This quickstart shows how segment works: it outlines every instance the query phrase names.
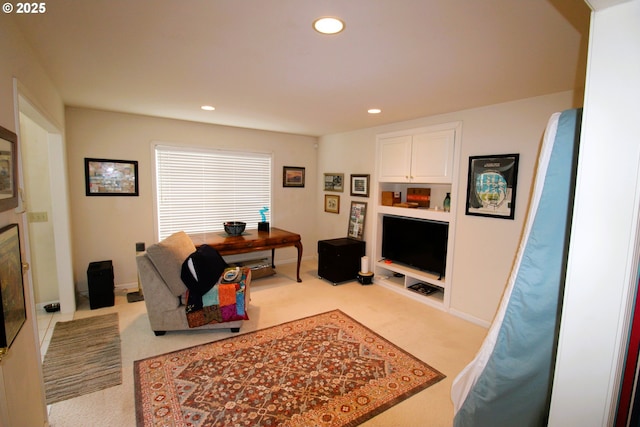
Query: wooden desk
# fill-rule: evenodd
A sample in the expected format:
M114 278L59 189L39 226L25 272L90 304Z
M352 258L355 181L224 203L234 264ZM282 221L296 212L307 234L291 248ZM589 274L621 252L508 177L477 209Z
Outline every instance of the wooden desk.
M300 273L300 267L303 248L300 235L273 227L269 231L247 230L240 236L229 236L224 231L216 232L193 234L189 235L196 247L201 245L206 244L214 248L222 255L229 255L262 251L271 249L272 253L272 267L275 268L274 257L276 248L295 246L298 252L297 265L297 282L301 282Z

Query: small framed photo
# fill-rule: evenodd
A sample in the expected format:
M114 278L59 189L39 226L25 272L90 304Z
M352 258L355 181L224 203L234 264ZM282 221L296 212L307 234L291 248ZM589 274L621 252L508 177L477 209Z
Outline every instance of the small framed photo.
M327 191L344 192L344 174L340 173L324 173L324 190Z
M299 167L283 166L283 187L300 187L300 188L305 186L305 167Z
M325 195L324 198L324 211L326 212L339 214L340 202L340 196L338 195Z
M86 196L139 196L138 177L138 162L130 160L120 160L89 158L85 158L85 184Z
M348 237L353 238L359 240L363 240L364 234L364 230L367 207L367 202L352 201L349 216Z
M507 219L514 219L516 195L519 154L509 154L505 155L479 156L469 156L468 190L466 204L466 214Z
M17 135L13 132L3 127L0 127L0 211L4 211L18 207L17 162Z
M370 175L366 174L366 175L351 174L351 186L350 195L353 196L369 197L369 183Z
M26 309L24 293L23 268L21 256L19 231L17 223L2 227L0 231L0 281L2 285L0 295L0 312L3 322L0 329L0 360L8 350L26 320Z

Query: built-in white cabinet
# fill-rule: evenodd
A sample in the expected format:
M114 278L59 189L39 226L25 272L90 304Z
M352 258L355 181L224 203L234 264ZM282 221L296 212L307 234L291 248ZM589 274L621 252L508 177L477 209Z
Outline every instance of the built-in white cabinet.
M413 133L393 136L380 137L378 149L379 159L378 180L382 182L435 183L451 183L453 175L453 166L455 142L455 129L446 129L439 131L431 131L417 130Z
M373 268L375 283L386 287L419 301L447 311L450 304L451 289L453 285L453 258L455 238L455 220L459 195L458 190L458 181L461 139L461 121L416 129L409 129L377 136L377 164L374 205ZM384 259L382 255L383 233L383 217L388 215L447 223L449 227L447 246L446 269L444 277L390 260ZM408 188L430 188L431 199L429 208L411 208L382 205L382 191L391 191L401 195L401 202L405 202ZM434 287L436 291L428 295L413 291L411 287L417 283L424 283ZM451 200L450 211L443 211L443 201L448 193Z

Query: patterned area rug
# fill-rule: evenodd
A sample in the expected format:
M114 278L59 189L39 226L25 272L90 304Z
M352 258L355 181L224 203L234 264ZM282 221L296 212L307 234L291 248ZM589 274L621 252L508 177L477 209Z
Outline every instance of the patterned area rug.
M234 337L134 362L137 426L145 426L302 426L355 426L444 378L442 374L389 342L340 311L336 310Z
M118 313L110 314L56 323L43 363L43 375L47 404L50 404L107 388L122 383L121 340L120 342Z

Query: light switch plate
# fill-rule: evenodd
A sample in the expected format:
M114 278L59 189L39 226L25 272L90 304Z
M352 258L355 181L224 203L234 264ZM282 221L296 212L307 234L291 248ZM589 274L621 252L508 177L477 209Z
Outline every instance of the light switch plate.
M27 216L28 220L29 223L42 222L47 222L48 220L48 214L45 210L45 212L28 212Z

